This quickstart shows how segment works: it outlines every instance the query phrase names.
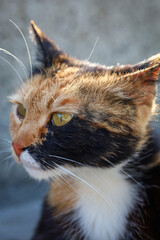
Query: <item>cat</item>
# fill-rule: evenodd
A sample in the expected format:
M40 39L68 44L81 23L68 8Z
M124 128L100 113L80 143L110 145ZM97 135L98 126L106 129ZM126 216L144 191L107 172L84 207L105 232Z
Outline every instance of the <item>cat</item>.
M33 178L51 180L50 189L44 201L41 218L33 236L32 240L148 240L160 240L160 149L151 124L152 117L156 110L155 98L160 66L160 53L135 65L118 65L111 67L102 66L98 64L93 64L70 57L65 53L40 30L32 20L31 22L31 34L34 42L37 46L37 59L39 63L34 69L33 74L28 80L24 81L22 85L10 99L13 104L10 116L10 130L12 141L12 153L16 161L20 163Z

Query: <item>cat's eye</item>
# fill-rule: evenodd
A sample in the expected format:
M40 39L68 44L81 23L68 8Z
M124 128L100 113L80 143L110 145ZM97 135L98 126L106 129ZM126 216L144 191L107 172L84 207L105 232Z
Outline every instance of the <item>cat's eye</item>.
M17 113L18 117L23 119L24 118L25 118L26 113L26 109L23 104L19 103L17 107Z
M72 118L73 116L72 114L64 113L54 113L51 118L51 120L52 124L59 127L64 125L68 123Z

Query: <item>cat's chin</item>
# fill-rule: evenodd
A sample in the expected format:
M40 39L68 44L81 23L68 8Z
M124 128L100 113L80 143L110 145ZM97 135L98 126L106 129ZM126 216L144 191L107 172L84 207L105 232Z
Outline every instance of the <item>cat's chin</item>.
M31 177L36 179L39 180L46 180L50 178L51 178L50 174L47 174L49 173L45 171L38 168L26 166L23 164L24 167L27 172Z
M40 163L37 163L34 159L29 153L26 149L25 151L21 153L20 157L20 161L23 166L27 172L31 177L39 180L48 179L54 176L49 172L44 170L43 170L39 164Z

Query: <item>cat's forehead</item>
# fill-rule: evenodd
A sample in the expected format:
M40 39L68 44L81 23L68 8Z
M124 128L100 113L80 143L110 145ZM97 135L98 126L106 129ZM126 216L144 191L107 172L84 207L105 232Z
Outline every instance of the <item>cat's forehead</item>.
M103 75L96 72L96 69L89 70L91 69L86 69L75 67L68 67L70 68L63 69L55 73L51 68L45 75L41 74L37 74L30 79L24 82L17 93L15 99L18 95L18 98L22 103L35 105L39 103L43 105L47 105L48 107L48 102L57 101L61 98L65 99L67 97L72 98L80 95L85 89L91 94L92 87L96 88L103 87L103 83L106 87L111 85L111 81L110 81L112 77L105 73L105 81Z
M47 110L45 109L54 109L54 111L66 111L77 112L78 106L77 89L80 82L79 69L77 68L69 68L71 69L66 69L55 74L51 73L51 69L47 75L39 74L35 75L32 79L29 79L23 83L19 89L16 94L11 97L12 102L15 102L24 104L26 108L30 109L31 108L42 112ZM78 79L78 84L77 82Z
M107 101L109 103L111 99L110 98L112 94L113 86L116 86L116 79L112 73L112 75L105 71L104 68L100 68L92 66L85 65L81 67L75 66L63 68L57 71L51 67L45 74L37 74L33 76L33 78L28 80L24 82L13 100L21 103L27 108L30 113L36 112L40 115L52 112L69 112L73 114L81 114L86 110L83 110L89 107L92 109L98 108L104 104L106 109L107 105ZM114 90L115 93L115 87Z

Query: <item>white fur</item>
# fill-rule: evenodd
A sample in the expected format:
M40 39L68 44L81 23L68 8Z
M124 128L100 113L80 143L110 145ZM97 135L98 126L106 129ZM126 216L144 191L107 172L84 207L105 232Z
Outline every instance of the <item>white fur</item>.
M138 199L138 187L134 182L134 184L127 180L127 176L123 175L125 174L121 172L122 164L116 167L106 168L87 168L83 167L79 168L69 168L60 166L51 172L45 171L40 168L40 166L29 153L26 149L20 156L21 162L28 173L33 177L39 179L47 179L62 174L69 175L75 179L77 199L78 199L76 204L74 208L76 211L74 217L79 223L81 230L85 236L85 240L116 240L124 236L127 219L127 217L133 208L135 204Z
M20 160L25 169L29 174L32 177L40 180L43 179L47 179L52 176L51 175L48 171L46 171L42 170L40 166L29 153L26 149L25 151L22 152L20 156Z
M118 167L103 169L92 168L93 173L86 168L81 168L79 173L74 173L84 180L78 185L79 199L76 206L78 217L80 225L85 237L85 240L117 240L121 236L123 237L125 231L125 227L128 215L133 208L135 203L138 198L137 187L126 180L125 176L120 171L120 166ZM89 186L84 183L84 181L88 182Z
M61 174L62 176L62 171L59 169L58 168L54 169L48 169L44 170L42 169L40 164L36 161L35 160L28 151L27 149L20 154L20 161L23 166L30 176L36 179L41 180L45 179L46 180L50 178L58 178Z

